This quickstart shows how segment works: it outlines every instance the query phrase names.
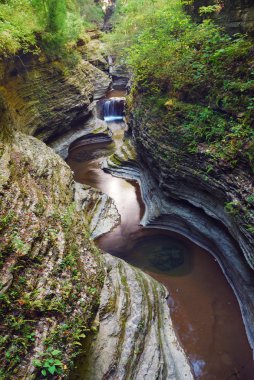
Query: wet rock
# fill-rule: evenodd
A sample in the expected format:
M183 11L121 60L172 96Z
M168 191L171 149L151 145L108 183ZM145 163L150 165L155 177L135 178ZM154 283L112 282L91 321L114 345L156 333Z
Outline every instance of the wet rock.
M89 133L79 138L72 143L69 147L69 153L70 153L81 147L87 147L87 150L92 148L93 144L111 144L113 141L111 137L110 137L108 133L99 132L97 133ZM90 159L90 155L94 152L91 152L91 154L87 154L87 152L83 152L84 156L83 160L86 159Z
M244 228L244 222L240 216L236 219L225 210L224 203L228 194L239 200L239 194L249 188L252 189L251 182L248 173L244 173L239 170L237 176L227 173L211 178L207 174L202 174L201 166L194 168L199 163L181 152L181 160L174 161L174 150L171 146L172 160L163 161L161 153L165 147L162 142L156 140L145 131L140 120L135 128L135 134L138 141L138 157L128 146L132 144L127 140L126 144L105 163L106 169L116 176L137 180L141 186L142 197L146 207L142 223L145 226L170 230L180 233L204 248L216 258L235 293L239 303L250 345L254 350L254 282L252 269L253 265L253 238L247 234ZM236 177L243 179L236 182Z
M97 100L105 96L110 87L111 81L107 75L100 70L98 68L93 74L92 79L93 87L94 85L93 98L95 100Z
M166 302L167 292L164 287L140 270L132 267L123 261L108 254L104 255L107 271L107 277L101 294L100 305L97 317L98 331L91 344L86 356L85 365L78 368L79 379L130 379L134 380L177 379L193 379L187 359L176 337L169 314L169 310Z
M89 119L80 126L78 128L74 128L58 137L53 141L49 145L52 149L64 159L66 159L68 155L70 145L75 142L75 141L92 133L101 133L105 135L109 133L107 123L97 117L97 111L96 106L94 101L90 107L92 115Z
M115 63L114 58L115 57L109 57L109 74L111 75L113 82L113 88L117 90L126 90L126 88L130 78L130 75L127 69L124 65L122 65Z
M91 233L91 237L94 239L110 231L120 223L120 216L114 202L110 197L98 190L94 188L88 186L75 183L75 200L77 204L78 210L85 210L87 217L88 222L89 220L89 228Z

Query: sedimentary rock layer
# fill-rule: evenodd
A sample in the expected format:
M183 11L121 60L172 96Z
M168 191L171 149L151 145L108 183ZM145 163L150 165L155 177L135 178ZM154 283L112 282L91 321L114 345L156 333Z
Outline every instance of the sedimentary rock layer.
M188 162L170 170L167 166L159 164L154 157L158 157L158 146L147 137L143 141L143 145L139 151L140 155L136 156L134 148L130 148L131 142L127 141L125 145L105 163L105 169L117 176L137 180L140 184L142 195L146 208L142 223L145 227L155 227L179 232L207 250L215 256L232 287L239 302L248 337L252 348L254 348L254 288L253 271L247 263L249 258L253 260L253 242L244 235L241 226L224 210L223 199L225 189L228 183L228 191L233 191L233 187L229 185L231 182L222 181L220 187L218 181L205 180L201 173L190 168Z
M111 229L120 219L111 199L91 188L84 188L74 183L70 169L51 149L35 138L21 133L13 133L11 144L0 143L0 197L1 207L0 216L1 240L0 244L1 296L1 313L4 317L0 324L1 348L7 355L1 355L0 377L4 379L34 379L39 378L46 360L55 360L62 371L58 378L68 378L75 357L87 332L93 329L92 321L100 303L99 318L101 322L97 336L96 343L112 342L112 347L107 347L96 360L96 380L103 376L104 369L112 378L129 379L192 379L189 365L173 331L166 302L166 290L149 277L119 260L106 255L105 261L91 240L91 232L94 237ZM0 67L1 81L0 107L2 111L0 121L7 129L5 137L16 129L48 142L64 133L68 134L69 142L90 132L106 130L103 121L90 121L94 105L92 100L103 97L110 83L109 77L84 60L71 70L59 61L48 61L44 56L37 59L25 55L16 61L2 62ZM64 158L67 150L65 139L59 151ZM91 123L91 128L84 131L84 123ZM118 332L117 339L112 334L112 328ZM104 282L103 291L99 297Z
M105 258L107 270L107 277L101 295L99 311L97 317L97 323L99 327L98 334L94 337L88 350L84 366L79 372L82 379L130 379L134 380L177 379L193 379L187 359L177 340L169 315L169 311L166 301L167 293L164 287L140 270L130 266L123 261L106 254Z
M20 134L16 134L11 145L0 143L0 225L1 237L0 241L1 313L0 333L1 337L0 379L37 379L43 364L34 365L34 358L43 361L52 356L46 349L50 347L58 350L57 358L63 371L63 377L67 376L73 359L77 353L77 345L79 340L89 328L98 304L100 290L104 277L104 271L98 251L90 239L86 215L83 211L78 213L74 202L74 191L72 174L69 168L59 156L37 139Z
M106 92L111 81L107 75L85 60L81 60L73 69L66 67L64 63L59 61L49 61L45 58L34 59L28 56L23 57L10 62L0 61L0 75L1 89L0 96L5 105L5 110L11 115L13 127L14 126L24 133L35 136L45 141L47 141L55 136L60 135L74 127L78 126L88 118L91 114L91 110L90 106L94 98L97 99L103 96Z
M75 201L77 205L77 210L84 210L86 214L89 225L89 229L91 233L91 237L94 239L110 231L120 223L120 216L113 200L107 195L92 187L75 183Z
M248 33L252 35L254 34L254 5L252 0L225 0L217 2L210 0L194 0L187 8L193 13L197 16L199 15L199 8L203 6L214 5L218 5L218 12L215 12L214 17L216 21L220 23L231 33Z

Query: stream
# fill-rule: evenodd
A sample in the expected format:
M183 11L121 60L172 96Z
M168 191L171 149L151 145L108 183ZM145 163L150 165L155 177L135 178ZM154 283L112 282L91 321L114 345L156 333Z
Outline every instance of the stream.
M144 206L139 187L136 182L114 177L101 169L101 165L107 156L112 154L122 143L126 126L118 115L118 122L112 120L108 114L108 127L112 131L114 143L106 142L91 143L91 145L73 144L68 156L67 162L73 171L75 181L94 187L109 195L114 201L121 217L121 223L110 232L97 239L96 244L103 250L123 259L129 263L142 269L167 287L169 294L168 302L171 316L179 339L189 359L195 378L199 380L254 380L254 370L252 352L248 342L237 300L220 267L213 256L186 238L173 232L151 228L141 227L140 221L144 212ZM109 103L106 103L107 112L111 112Z

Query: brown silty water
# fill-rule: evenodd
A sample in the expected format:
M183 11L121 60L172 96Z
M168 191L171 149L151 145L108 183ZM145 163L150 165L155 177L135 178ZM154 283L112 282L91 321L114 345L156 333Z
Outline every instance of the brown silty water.
M196 379L201 380L254 380L254 370L252 352L247 339L238 303L233 292L216 260L206 251L184 237L172 232L155 229L147 229L139 225L144 209L139 187L137 183L114 177L101 169L101 161L121 144L125 127L124 123L113 123L109 126L113 131L115 146L111 144L93 144L72 149L67 161L74 173L75 181L95 187L113 198L121 216L121 223L112 231L96 240L100 248L140 268L165 285L169 292L169 299L170 313L177 333L190 361Z

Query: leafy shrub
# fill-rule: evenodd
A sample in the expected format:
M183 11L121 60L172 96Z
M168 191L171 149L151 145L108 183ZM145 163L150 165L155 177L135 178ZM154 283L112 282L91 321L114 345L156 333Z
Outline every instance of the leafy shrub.
M27 52L38 53L41 49L46 50L46 54L57 56L58 54L68 41L76 40L81 33L84 33L85 28L100 22L103 14L100 6L91 0L11 0L0 2L0 55L5 57L17 54L20 52L27 53Z
M60 350L56 350L52 347L49 347L45 352L41 353L40 358L33 361L34 366L39 369L40 375L41 375L45 378L52 377L52 375L59 375L63 373L63 364L61 360L61 354L62 354Z
M25 52L32 51L30 50L36 51L36 41L35 34L41 31L40 27L37 22L34 12L29 0L10 0L7 2L0 2L0 54L4 56L15 54L21 49Z
M188 147L192 149L200 143L208 143L210 147L207 151L217 158L229 161L236 164L238 160L243 158L249 162L249 166L253 169L253 135L254 99L253 43L247 36L239 34L230 37L218 26L208 19L198 24L193 22L184 11L180 0L145 0L141 2L119 0L117 25L113 34L108 39L113 53L123 55L133 74L133 88L132 92L141 93L143 97L157 97L158 113L162 110L159 99L166 99L165 103L169 117L164 116L168 121L168 130L178 124L179 128L184 135ZM216 10L207 7L206 11Z
M216 12L216 13L220 12L221 8L221 6L217 4L218 5L214 4L216 5L205 6L201 6L199 9L199 14L202 15L211 14Z

